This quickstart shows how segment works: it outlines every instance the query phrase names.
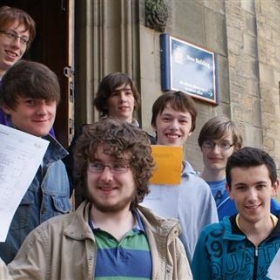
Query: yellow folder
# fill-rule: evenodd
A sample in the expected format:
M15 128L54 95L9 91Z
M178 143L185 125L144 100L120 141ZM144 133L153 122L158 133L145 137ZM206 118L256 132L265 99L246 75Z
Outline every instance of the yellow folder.
M182 163L183 155L183 147L179 146L172 146L152 145L152 153L156 166L155 170L151 179L150 180L150 184L157 184L176 185L180 184L181 178Z

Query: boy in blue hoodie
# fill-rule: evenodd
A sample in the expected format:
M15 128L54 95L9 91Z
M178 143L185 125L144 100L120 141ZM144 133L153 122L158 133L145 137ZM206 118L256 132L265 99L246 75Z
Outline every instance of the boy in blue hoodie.
M192 264L192 268L194 280L202 280L233 279L237 280L252 279L267 279L267 271L270 264L280 247L280 229L279 218L270 212L271 198L276 195L279 186L279 182L277 178L276 166L273 160L267 153L260 149L249 147L245 147L233 153L229 158L226 167L226 172L227 188L231 200L233 200L238 211L238 213L230 217L225 217L220 223L216 223L205 227L201 233L196 247Z

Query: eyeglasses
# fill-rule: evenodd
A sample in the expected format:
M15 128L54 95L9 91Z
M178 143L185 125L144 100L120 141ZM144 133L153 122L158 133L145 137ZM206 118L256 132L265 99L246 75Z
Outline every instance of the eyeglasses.
M12 41L15 41L19 39L21 44L25 46L27 46L29 43L29 39L27 37L23 36L18 36L15 32L11 31L6 31L0 30L0 33L2 33L6 35L6 37Z
M215 142L211 140L205 140L202 144L202 146L203 148L211 150L215 148L215 146L219 147L221 149L219 150L225 151L229 149L236 144L234 143L230 144L229 142L225 141L218 143Z
M94 173L101 173L104 171L105 167L108 167L112 173L117 174L121 174L127 172L130 166L128 164L124 163L116 162L109 164L105 164L101 162L97 161L93 161L95 162L89 162L88 165L88 171Z

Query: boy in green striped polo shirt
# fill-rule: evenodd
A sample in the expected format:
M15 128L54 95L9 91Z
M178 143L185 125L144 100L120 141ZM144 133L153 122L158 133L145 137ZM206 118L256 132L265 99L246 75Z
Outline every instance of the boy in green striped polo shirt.
M82 133L77 142L74 154L75 160L75 172L87 194L87 200L82 203L76 211L59 218L54 218L43 224L33 231L27 238L15 259L8 267L10 275L16 279L97 279L101 280L126 279L160 279L187 280L192 278L184 247L178 237L181 231L178 219L164 219L155 215L149 210L138 205L148 192L148 183L154 168L149 141L146 133L132 124L126 122L122 123L108 118L94 124L85 126ZM2 262L0 263L0 275L8 271Z

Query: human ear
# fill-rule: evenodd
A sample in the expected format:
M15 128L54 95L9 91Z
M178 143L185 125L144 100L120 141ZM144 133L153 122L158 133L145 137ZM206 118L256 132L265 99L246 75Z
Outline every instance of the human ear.
M1 107L5 114L10 115L10 114L12 110L11 108L6 105L2 105Z
M231 200L233 200L233 198L232 194L231 189L227 183L226 184L226 189L228 193Z
M272 186L272 196L277 196L277 192L279 188L279 180L277 179Z

